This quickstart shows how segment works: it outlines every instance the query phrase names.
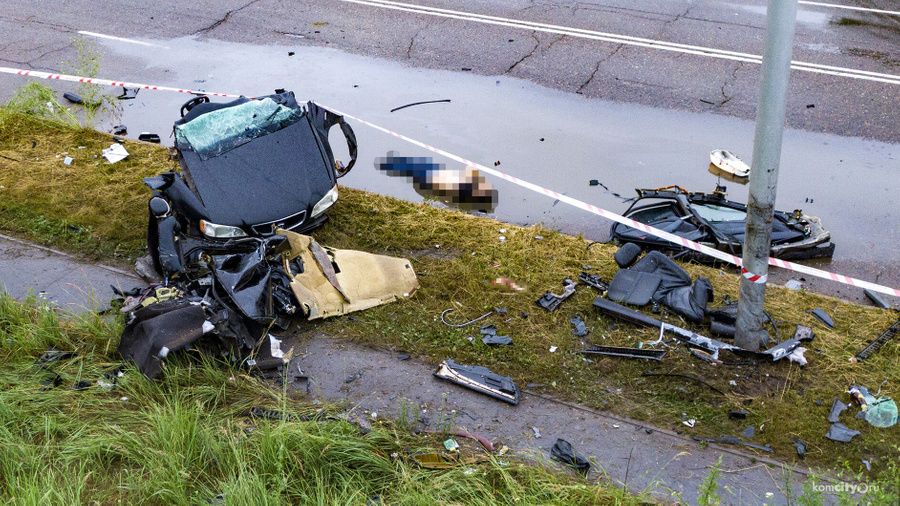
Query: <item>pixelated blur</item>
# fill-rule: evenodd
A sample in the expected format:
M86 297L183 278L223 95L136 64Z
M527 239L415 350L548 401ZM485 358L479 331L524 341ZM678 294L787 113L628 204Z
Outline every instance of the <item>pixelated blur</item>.
M473 166L461 170L449 169L442 163L436 163L429 157L404 157L393 151L389 151L386 157L376 157L375 167L393 177L406 177L413 185L416 191L425 198L431 198L464 210L493 211L498 201L498 193Z

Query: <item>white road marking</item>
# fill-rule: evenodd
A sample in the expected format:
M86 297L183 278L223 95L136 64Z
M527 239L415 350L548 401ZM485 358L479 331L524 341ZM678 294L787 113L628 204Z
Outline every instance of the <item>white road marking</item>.
M344 2L407 12L430 15L473 22L552 33L574 37L663 50L742 62L761 64L762 56L705 47L642 38L616 34L527 21L450 10L403 3L387 0L339 0ZM893 84L900 84L900 75L879 73L798 61L792 61L791 69L843 77Z
M161 47L165 49L169 49L169 47L163 46L157 44L146 42L130 39L109 35L103 34L87 31L78 31L79 35L80 34L94 37L107 39L136 44L145 46L154 47Z
M853 10L874 13L900 16L900 11L892 11L868 8L825 3L805 1L802 0L798 3L803 4L819 6L832 8Z

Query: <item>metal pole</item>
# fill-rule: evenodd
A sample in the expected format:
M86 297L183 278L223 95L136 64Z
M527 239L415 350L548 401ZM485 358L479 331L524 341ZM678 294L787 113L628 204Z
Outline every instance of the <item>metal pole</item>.
M746 349L757 350L768 341L768 335L764 329L764 304L778 171L781 152L793 41L798 0L768 0L766 38L762 62L760 90L749 186L748 212L743 253L743 267L740 282L735 344Z

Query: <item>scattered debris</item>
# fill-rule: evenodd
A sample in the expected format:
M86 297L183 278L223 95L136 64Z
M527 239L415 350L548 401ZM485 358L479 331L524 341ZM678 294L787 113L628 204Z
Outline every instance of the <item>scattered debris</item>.
M733 410L729 412L728 416L730 419L743 420L747 418L748 412L743 410Z
M487 345L512 345L512 339L507 336L502 336L494 334L489 334L482 338L482 342Z
M884 309L889 309L892 307L884 299L875 292L868 289L864 289L864 294L877 306Z
M828 417L828 421L831 423L835 423L839 422L839 418L841 413L849 407L837 398L835 398Z
M563 279L564 290L562 295L557 295L547 291L542 297L536 301L537 305L549 311L554 311L559 305L563 301L574 294L577 283L568 278Z
M803 283L800 281L795 279L791 279L786 282L784 286L789 289L794 290L801 290L803 287Z
M838 422L839 423L833 423L832 425L826 434L825 437L832 440L840 442L849 442L856 436L861 434L859 431L853 430Z
M451 452L455 452L459 450L459 445L454 439L450 438L450 439L445 440L443 444L446 449Z
M76 352L67 352L55 347L51 346L35 360L34 365L38 365L42 369L47 369L50 364L77 356Z
M732 444L741 445L767 452L774 453L774 449L768 444L762 445L746 442L734 436L723 436L719 438L712 438L693 436L693 440L700 441L723 444Z
M572 330L573 335L580 337L588 335L589 331L582 317L581 316L577 316L569 320L575 326Z
M446 359L440 363L434 375L470 389L477 391L514 405L519 403L519 390L510 377L496 374L482 366L474 366L458 365L451 359Z
M409 107L426 104L439 103L449 103L452 101L449 99L441 99L439 100L431 100L425 101L415 102L400 106L390 110L390 112L395 112L402 109Z
M127 127L124 125L117 125L112 128L111 132L115 135L127 135Z
M598 290L603 294L607 292L609 288L608 284L602 281L602 280L599 276L583 272L579 275L578 280Z
M67 100L72 103L81 105L85 105L84 99L78 95L74 93L68 92L64 92L63 97Z
M597 354L630 358L661 360L666 354L667 350L658 350L634 348L603 346L594 346L578 352L584 354Z
M160 143L161 141L160 137L158 134L146 132L142 132L144 133L139 134L138 139L142 141L154 143Z
M109 163L115 163L129 156L128 152L123 145L118 143L114 143L108 148L102 150L102 156L107 159Z
M565 440L558 438L551 450L551 456L564 464L575 469L583 476L587 476L590 469L590 465L588 460L577 454L572 448L571 444Z
M460 464L456 461L442 454L434 453L419 453L411 455L411 458L415 461L422 467L428 469L452 469Z
M71 163L75 160L71 157L67 156L64 159L64 164L67 165L71 165Z
M128 100L136 98L137 95L141 88L133 87L123 87L122 93L115 98L122 100Z
M682 423L690 428L692 428L695 426L696 422L696 420L692 418L690 419L684 420Z
M870 394L867 388L863 386L851 386L849 393L854 402L860 406L861 410L857 415L857 418L863 418L874 427L885 428L890 427L896 424L898 419L898 409L896 403L892 399L887 397L877 398Z
M742 250L743 242L743 231L746 225L746 204L726 200L724 190L720 187L712 193L690 192L675 185L665 188L636 190L638 197L623 214L627 218L665 230L685 239L710 245L715 248L729 253ZM799 210L789 213L775 210L772 226L772 242L769 256L785 260L807 259L832 256L835 248L829 232L823 228L818 218L801 214ZM709 257L652 235L642 230L616 222L611 229L611 237L620 243L636 243L642 247L682 252L690 259L709 262Z
M442 323L446 325L451 327L458 328L464 327L481 320L493 314L493 311L484 314L474 319L464 323L460 324L451 324L445 320L445 315L455 310L454 308L450 308L445 310L441 313L441 319Z
M874 353L881 349L885 344L897 335L900 331L900 319L887 329L877 338L862 350L855 355L851 360L856 361L863 361L869 358Z
M715 149L710 152L710 159L709 172L717 176L725 179L729 181L744 185L749 182L750 167L738 157L727 150L721 149Z
M743 429L740 433L742 436L748 439L752 438L755 434L755 427L753 426L748 426L747 428Z
M410 355L409 354L401 353L402 354L398 354L397 358L398 360L403 361L410 359Z
M534 436L536 439L540 439L541 438L541 434L538 428L536 427L532 427L533 433L534 431Z
M834 322L831 317L820 308L817 308L812 310L807 310L807 312L813 316L829 328L834 328Z
M792 441L795 445L797 452L801 459L805 458L807 450L807 442L803 441L796 437L792 437Z

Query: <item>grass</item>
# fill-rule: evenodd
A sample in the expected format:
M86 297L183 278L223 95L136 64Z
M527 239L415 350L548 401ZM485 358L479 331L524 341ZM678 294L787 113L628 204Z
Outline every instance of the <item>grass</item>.
M129 366L111 390L97 385L107 369L117 366L114 350L123 322L89 314L65 320L33 298L22 304L0 294L0 353L4 366L0 371L0 497L6 504L285 504L376 504L422 504L440 502L463 504L491 504L513 502L552 504L641 504L641 500L607 485L593 483L514 460L504 464L484 454L480 462L438 473L419 468L409 457L417 451L435 452L441 445L442 436L420 436L387 422L376 423L369 432L336 417L322 417L314 421L261 420L245 416L250 406L257 405L297 416L311 414L316 408L224 364L205 360L170 360L164 379L150 382ZM34 361L50 345L78 354L42 367ZM76 381L89 381L90 388L73 390ZM60 377L57 384L41 385L47 377ZM337 413L339 406L327 406L324 413Z
M449 357L466 364L477 364L559 397L693 435L711 437L733 435L750 424L757 428L753 443L772 445L780 461L878 477L900 459L900 425L881 430L853 417L853 407L840 420L863 434L847 444L824 439L830 424L826 420L833 398L849 403L847 387L857 384L896 398L898 394L900 349L893 342L863 364L847 361L899 317L894 312L850 304L812 293L768 287L766 305L786 340L799 323L813 328L817 336L805 354L810 363L804 367L785 361L751 366L711 365L692 357L682 348L672 349L661 363L598 357L587 362L575 352L594 344L628 347L656 340L656 332L609 320L596 312L591 303L598 294L583 285L552 314L533 303L546 291L561 292L563 277L575 278L584 268L608 281L616 271L612 245L595 244L542 227L507 224L342 187L340 201L329 213L330 222L313 234L323 244L411 258L422 286L412 298L356 314L354 319L340 318L317 324L314 330L409 352L434 363ZM143 253L147 190L139 178L175 168L164 148L140 143L125 144L132 156L112 166L92 158L110 140L107 134L63 127L4 111L0 123L0 230L104 261L128 261ZM738 278L734 273L695 264L682 264L689 274L711 279L716 296L713 308L726 297L737 299ZM491 323L514 340L512 347L489 347L481 343L477 327ZM440 314L448 308L456 309L446 317L453 322L464 322L500 307L506 309L474 325L456 329L441 324ZM569 319L579 315L585 319L591 332L585 339L573 336ZM837 322L834 329L825 328L805 310L821 307ZM504 276L529 289L523 292L502 290L491 282ZM88 154L77 159L77 170L63 164L55 155L80 151ZM692 375L725 394L686 378L643 376L646 372ZM791 437L808 442L806 460L798 458ZM735 408L750 412L746 421L730 420L726 414ZM682 425L682 413L698 421L693 429ZM662 317L679 326L691 327L672 314ZM872 472L866 471L861 460L872 462Z

